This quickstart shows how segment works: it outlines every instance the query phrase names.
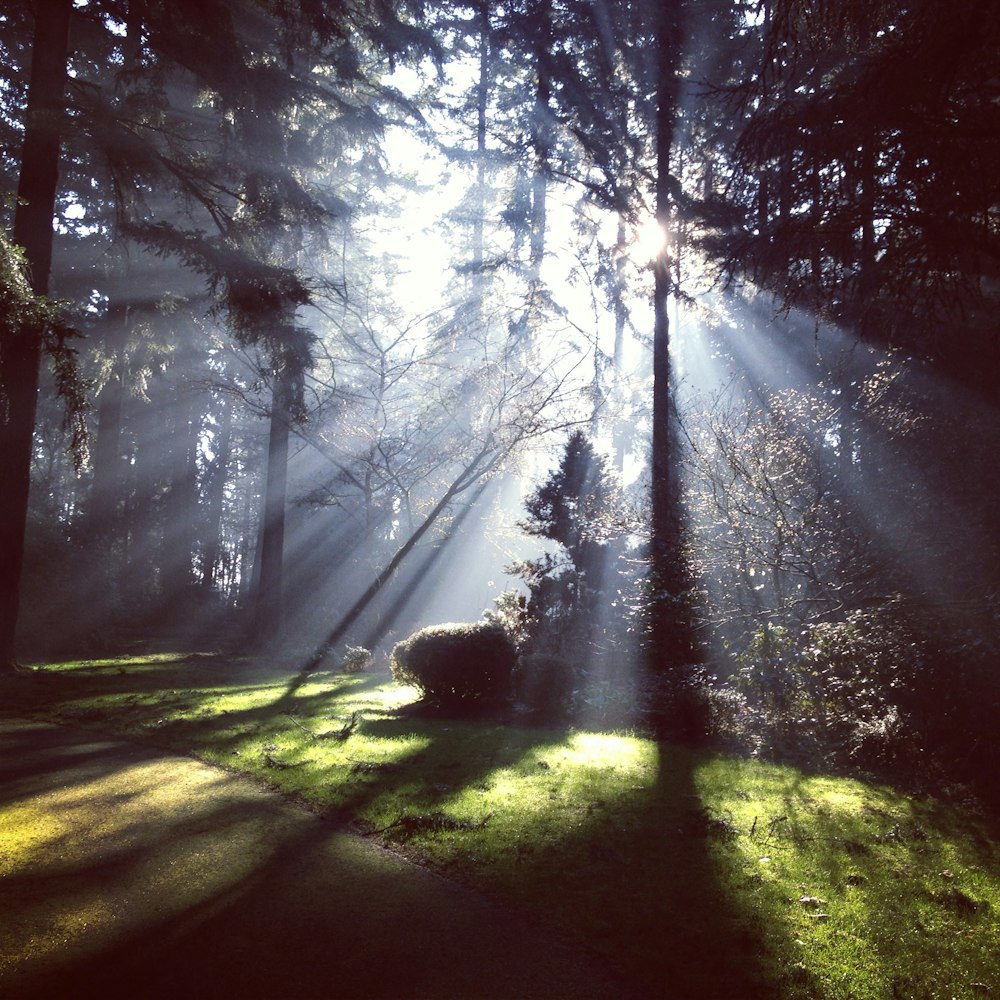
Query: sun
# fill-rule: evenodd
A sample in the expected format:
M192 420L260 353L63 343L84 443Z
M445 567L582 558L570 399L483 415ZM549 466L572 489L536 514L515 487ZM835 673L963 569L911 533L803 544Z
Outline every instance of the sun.
M645 266L653 262L662 251L666 243L666 234L661 226L654 217L648 217L638 222L633 231L633 238L628 250L629 256L636 265Z

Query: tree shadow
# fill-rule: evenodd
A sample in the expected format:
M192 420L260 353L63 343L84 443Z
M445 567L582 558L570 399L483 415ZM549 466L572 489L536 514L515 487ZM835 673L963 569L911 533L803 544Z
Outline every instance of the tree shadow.
M696 778L704 757L695 752L653 743L655 775L625 787L613 803L592 802L585 815L561 816L555 768L552 811L527 827L515 850L519 886L502 894L509 921L528 927L539 884L557 903L545 908L556 915L536 935L542 941L559 941L559 898L588 909L589 948L598 954L601 968L613 967L619 988L605 996L756 997L787 995L772 973L780 928L770 927L732 886L745 876L735 858L722 818L705 811ZM446 718L416 705L365 717L364 732L388 745L420 737L390 760L355 760L353 768L336 772L337 794L325 820L326 836L347 824L395 841L395 846L412 855L404 817L448 816L456 796L464 790L487 789L498 772L549 768L559 749L576 737L573 731L515 726L505 717ZM361 695L385 680L379 676L322 678L323 687L290 698L227 713L227 726L233 733L272 729L282 710L308 719L347 687ZM231 887L212 896L219 915L205 902L178 917L178 933L190 944L242 934L245 890ZM186 717L149 735L170 745L213 745L223 750L230 736L215 737L219 719ZM193 690L192 663L130 678L113 672L102 677L110 689L122 694L135 681L167 698L173 683ZM145 950L165 961L160 930L110 954L141 978L142 968L132 956ZM379 800L392 801L394 811L375 823L359 817L379 815ZM40 776L66 758L60 754L32 765ZM183 829L166 823L163 843L185 838ZM489 885L489 872L447 872ZM287 865L296 866L306 849L288 847ZM104 750L90 749L95 767L107 764ZM281 881L284 861L263 866ZM286 925L270 922L279 940L286 939ZM206 913L212 931L192 930ZM287 926L315 941L290 915ZM221 673L202 682L206 689L220 686ZM262 900L252 919L268 920ZM217 826L224 830L228 818L220 807ZM210 958L205 953L191 968L205 968ZM362 992L306 995L376 995ZM808 995L809 983L802 979L802 994ZM354 920L349 906L342 919ZM392 961L387 944L383 960Z
M69 801L61 791L33 797L40 816L72 803L74 826L70 835L34 843L5 878L4 934L0 940L0 993L27 999L58 996L85 984L89 994L115 998L196 996L293 997L597 997L617 995L617 984L584 956L537 939L511 914L359 839L339 834L329 823L193 761L158 761L151 772L149 755L122 744L99 778L87 753L79 754L88 764L80 774L68 765L61 769L72 790ZM4 741L43 758L47 738L69 749L74 739L49 727L21 728ZM109 809L124 810L118 828Z

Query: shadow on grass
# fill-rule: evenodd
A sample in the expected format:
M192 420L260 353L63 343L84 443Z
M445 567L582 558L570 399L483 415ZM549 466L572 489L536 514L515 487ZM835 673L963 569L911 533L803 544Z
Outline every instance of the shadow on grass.
M469 840L447 873L482 886L515 906L506 919L521 927L528 913L544 913L546 929L536 935L543 943L556 940L558 926L581 927L586 946L619 971L627 985L601 996L716 997L809 996L812 984L802 969L796 992L776 977L782 932L733 893L733 879L741 877L726 825L704 810L695 777L704 758L697 753L651 745L653 775L634 781L624 769L613 799L592 801L582 813L562 810L558 751L575 738L571 732L508 726L503 720L427 718L409 708L368 714L362 723L367 737L406 746L386 759L352 759L350 768L322 770L311 777L332 786L318 800L330 818L375 830L424 861L437 859L430 838L451 836ZM209 944L241 932L247 920L269 922L276 937L305 962L310 949L293 935L316 940L292 913L271 919L257 884L274 893L312 848L292 838L273 859L181 912L177 917L99 959L125 965L141 979L144 962L165 961L166 943L180 935L199 955L190 975L201 975L209 960ZM360 699L385 679L312 675L315 691L300 685L267 702L218 713L180 717L148 730L144 737L174 748L224 755L249 733L262 738L295 727L282 713L310 720L328 712L339 696L342 715L348 692ZM165 714L186 703L192 691L207 699L222 688L226 694L252 693L275 682L243 665L208 664L187 658L138 669L100 666L87 679L75 670L66 693L79 702L85 691L119 703L122 713L148 719L151 705L127 699L151 699ZM481 828L406 824L404 817L448 817L457 795L488 791L497 775L506 772L551 778L552 791L487 868L480 864L477 842L486 846L494 825L506 822L502 807ZM59 681L40 680L33 696L36 705L59 704ZM162 844L184 841L184 829L167 824ZM379 961L393 962L392 946L380 938ZM304 993L300 995L377 996L354 985L361 992ZM213 822L228 838L229 820L222 810ZM339 913L346 925L354 923L353 901ZM248 982L249 996L265 995Z
M86 984L87 994L113 998L198 996L402 998L413 997L599 997L623 995L616 981L582 955L537 939L513 916L358 839L341 836L329 824L195 762L160 758L136 748L53 727L7 723L0 730L9 757L0 762L0 775L7 778L11 759L18 760L21 775L41 775L58 750L61 780L29 791L5 828L3 929L0 939L0 993L26 999L66 995Z

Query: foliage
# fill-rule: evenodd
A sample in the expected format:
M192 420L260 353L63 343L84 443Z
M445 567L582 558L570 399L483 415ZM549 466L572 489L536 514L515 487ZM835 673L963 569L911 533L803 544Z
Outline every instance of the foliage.
M70 431L70 448L76 471L80 471L88 457L88 434L86 418L89 407L87 396L88 383L81 375L75 350L69 342L79 334L67 325L64 316L65 305L33 293L26 274L23 250L10 242L6 234L0 229L0 331L10 344L15 338L34 337L39 339L52 365L56 394L64 404L63 429ZM6 414L7 406L0 387L0 414ZM3 347L0 343L0 363L3 358Z
M371 667L373 660L372 652L361 646L347 646L341 661L341 670L347 674L354 674L364 672Z
M796 633L787 627L767 624L756 632L746 649L737 654L738 669L732 680L733 690L745 699L749 727L756 732L757 740L767 741L769 751L790 760L851 763L867 766L879 763L879 758L904 749L906 732L893 701L893 690L900 682L903 666L901 661L911 644L905 630L886 613L857 611L841 622L819 622Z
M586 658L594 644L605 637L613 614L609 610L617 582L618 562L625 546L624 537L630 527L623 490L608 463L581 431L576 431L566 440L558 465L525 500L526 519L519 526L528 533L557 543L560 549L516 564L509 570L522 578L530 589L526 612L533 632L526 648ZM602 620L608 623L607 630L600 627Z
M507 590L494 599L494 609L485 611L484 617L488 621L495 621L502 627L519 652L526 649L536 622L529 612L527 598L522 592L515 590Z
M992 627L958 628L943 614L914 613L904 606L892 605L851 612L841 621L821 621L796 630L772 623L761 627L735 656L737 668L731 679L712 692L717 724L747 750L805 764L858 768L940 793L964 785L980 797L995 799L993 776L998 763L996 743L989 737L1000 706L994 668L997 651Z
M982 3L964 4L958 17L935 5L884 3L820 5L788 0L763 17L731 71L731 108L739 117L719 133L733 178L728 191L743 211L743 226L723 231L709 247L735 271L776 292L789 304L798 304L880 343L905 343L916 353L936 357L962 377L992 392L983 373L995 369L996 347L989 319L996 305L995 267L997 232L985 207L998 201L997 178L988 166L998 155L997 111L987 79L1000 51L1000 30Z
M393 648L390 660L391 673L397 682L417 687L429 702L453 708L480 704L495 704L509 698L516 654L514 645L502 627L495 622L483 621L474 623L444 624L421 629Z

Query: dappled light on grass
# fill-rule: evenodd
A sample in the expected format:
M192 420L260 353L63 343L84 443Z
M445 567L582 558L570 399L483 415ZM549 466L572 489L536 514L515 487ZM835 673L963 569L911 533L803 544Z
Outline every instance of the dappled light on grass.
M726 831L726 850L718 852L726 881L745 908L771 927L783 950L798 955L787 970L808 996L810 989L824 997L889 996L977 996L976 983L995 983L995 946L1000 937L1000 851L983 826L954 810L846 779L804 775L795 769L718 758L707 761L695 772L695 784L711 807L708 820Z
M107 774L95 762L110 753L107 744L93 742L68 749L67 785L46 787L20 759L10 768L9 789L32 788L20 801L4 805L0 836L0 876L5 888L0 941L0 979L15 969L21 976L47 971L54 963L85 960L101 953L119 935L123 913L133 930L159 925L182 914L196 912L242 883L262 859L260 821L232 809L227 793L215 793L221 776L212 769L191 767L179 781L170 763L155 759L121 761ZM95 880L90 872L95 865L104 877ZM198 800L198 792L207 792L210 798Z
M17 694L25 708L141 738L243 770L427 865L489 891L586 943L641 984L671 982L682 996L801 997L977 996L975 982L996 985L993 955L1000 930L1000 857L996 840L974 816L859 782L805 773L794 768L679 749L632 734L531 728L488 717L471 720L430 715L416 704L416 692L375 675L315 673L286 700L288 673L266 674L259 665L192 660L139 669L51 670L19 682Z

